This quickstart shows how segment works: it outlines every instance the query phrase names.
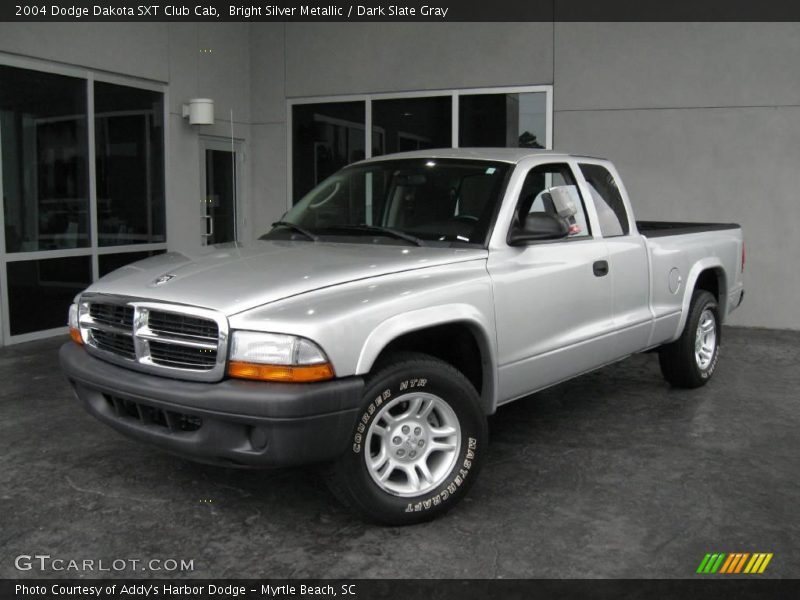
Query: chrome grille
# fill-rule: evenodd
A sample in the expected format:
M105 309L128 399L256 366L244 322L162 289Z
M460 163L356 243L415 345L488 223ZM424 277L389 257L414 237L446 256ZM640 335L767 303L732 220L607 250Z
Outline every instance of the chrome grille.
M88 350L103 359L147 372L180 378L207 381L220 380L224 374L228 331L226 318L213 311L205 309L100 295L87 294L81 297L79 321Z
M98 348L106 351L111 352L132 360L135 359L135 349L132 335L128 334L122 334L104 330L102 329L94 328L90 330L91 338Z
M182 368L197 369L212 369L216 362L217 350L179 346L168 343L157 341L150 341L149 346L151 359L154 363Z
M106 325L131 329L133 325L134 311L132 306L125 305L103 304L90 304L90 315L95 322Z
M218 335L218 327L216 322L204 319L178 314L160 311L150 310L148 320L149 328L153 331L169 335L170 334L182 337L193 338L199 338L216 342Z

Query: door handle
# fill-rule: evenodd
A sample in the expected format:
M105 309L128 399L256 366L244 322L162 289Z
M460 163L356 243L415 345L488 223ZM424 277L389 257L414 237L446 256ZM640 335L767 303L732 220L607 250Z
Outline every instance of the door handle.
M202 237L212 237L214 234L214 221L212 215L204 215L202 218L206 220L206 232L201 234Z
M605 260L601 260L593 263L593 271L594 275L598 277L602 277L608 274L609 270L609 263Z

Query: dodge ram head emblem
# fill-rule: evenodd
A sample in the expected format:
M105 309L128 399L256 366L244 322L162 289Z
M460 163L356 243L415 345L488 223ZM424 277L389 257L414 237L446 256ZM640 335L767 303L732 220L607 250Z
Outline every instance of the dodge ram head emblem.
M166 274L157 278L153 283L153 284L157 286L162 285L168 282L174 278L175 278L175 274Z

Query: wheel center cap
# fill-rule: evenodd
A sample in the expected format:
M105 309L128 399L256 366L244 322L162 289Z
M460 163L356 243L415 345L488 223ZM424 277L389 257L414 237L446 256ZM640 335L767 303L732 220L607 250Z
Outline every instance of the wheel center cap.
M423 424L417 421L407 421L397 426L392 434L391 441L395 456L402 461L413 461L421 456L427 443L427 431Z

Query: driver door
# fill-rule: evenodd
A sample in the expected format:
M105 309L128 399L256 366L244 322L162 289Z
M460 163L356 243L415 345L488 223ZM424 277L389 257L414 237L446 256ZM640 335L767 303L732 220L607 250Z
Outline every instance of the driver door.
M496 311L499 375L499 402L509 401L608 362L610 337L613 327L612 286L608 271L608 255L604 239L595 235L571 165L565 162L534 166L526 174L508 230L520 223L530 211L554 212L546 189L555 186L570 186L578 208L572 233L567 238L535 242L520 246L506 246L490 251L488 268L493 284Z

